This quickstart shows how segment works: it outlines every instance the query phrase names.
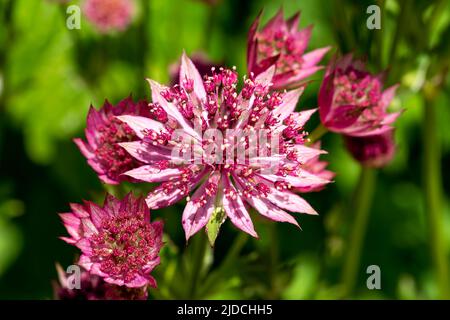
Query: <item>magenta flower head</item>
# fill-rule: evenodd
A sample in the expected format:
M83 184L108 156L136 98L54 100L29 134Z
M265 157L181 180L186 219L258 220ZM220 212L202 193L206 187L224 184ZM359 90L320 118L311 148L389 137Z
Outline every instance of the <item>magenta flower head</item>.
M395 153L395 145L393 137L393 130L389 130L381 134L361 137L344 136L346 146L352 156L364 166L378 168L383 167L391 161Z
M287 20L284 20L283 11L280 9L276 15L258 32L259 21L261 13L259 15L251 26L248 37L247 62L248 72L257 75L264 71L269 67L274 64L276 65L276 71L272 80L274 89L288 88L297 85L302 80L322 69L322 67L317 65L330 48L329 47L317 49L305 54L311 35L312 27L298 30L298 26L300 15L299 12Z
M153 269L160 263L159 252L163 244L162 239L163 222L150 222L150 214L143 198L134 198L130 193L121 201L107 194L103 207L87 201L82 205L78 204L70 204L72 212L59 214L68 232L71 237L61 237L62 240L79 248L82 253L77 263L93 275L100 276L107 283L133 288L137 288L149 285L156 288L156 282L150 274Z
M129 114L133 115L150 116L148 105L147 101L140 101L135 104L130 97L120 101L115 107L106 101L101 109L97 110L91 106L87 117L87 127L85 131L87 142L77 138L73 140L87 160L89 165L93 168L98 175L101 181L108 184L117 184L124 180L130 180L121 174L131 169L142 165L139 161L133 158L118 145L119 142L124 142L137 140L137 137L131 129L126 124L119 120L116 116Z
M67 275L59 264L56 265L59 282L53 282L54 298L58 300L146 300L148 296L148 292L145 286L137 288L129 288L125 286L119 286L107 283L100 277L83 270L79 276L79 288L74 287L77 281L78 274L74 273L67 276Z
M325 127L332 131L350 136L359 136L378 135L393 129L391 125L401 113L387 113L387 108L395 94L397 86L393 86L383 91L382 75L374 75L366 71L363 63L357 60L353 60L352 55L349 54L333 62L329 66L319 92L319 109L321 121Z
M293 112L303 88L283 93L271 92L271 82L275 68L270 68L255 78L245 79L242 90L237 91L238 75L233 69L212 70L212 74L203 79L191 60L183 53L180 75L180 85L166 87L151 80L152 100L151 108L164 110L167 116L159 121L143 117L131 116L118 116L134 130L140 141L120 143L127 151L145 165L124 173L130 177L143 181L161 184L149 194L146 200L149 207L154 209L168 206L186 197L188 201L183 213L182 222L187 239L205 226L209 228L214 221L222 222L227 216L235 226L257 238L247 207L252 207L262 215L272 220L292 223L298 226L297 221L285 211L313 214L317 212L303 199L291 191L295 188L323 186L330 181L303 169L303 164L325 151L305 146L305 136L304 125L314 111Z
M134 4L133 0L85 0L83 7L83 11L87 18L100 32L105 33L112 31L124 31L130 23L133 15L134 8Z

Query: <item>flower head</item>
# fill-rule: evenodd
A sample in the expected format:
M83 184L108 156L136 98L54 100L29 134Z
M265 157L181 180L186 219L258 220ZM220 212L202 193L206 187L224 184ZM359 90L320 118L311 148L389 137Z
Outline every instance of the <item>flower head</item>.
M120 116L119 120L126 122L134 131L141 141L120 143L127 151L145 165L124 173L133 178L148 182L161 182L146 198L149 208L159 208L168 206L186 197L188 201L183 213L182 222L187 239L206 225L215 213L222 210L235 226L253 236L257 236L246 205L254 208L262 215L272 220L288 222L298 225L296 220L284 210L311 214L316 214L313 208L299 196L292 192L295 188L323 186L330 181L304 169L302 165L324 151L304 146L306 135L304 125L314 111L293 112L303 88L283 93L271 92L271 82L274 72L273 66L255 78L246 79L241 91L237 91L238 75L234 70L221 68L203 79L190 59L183 54L181 65L179 86L165 87L149 79L152 92L151 108L162 108L168 116L161 121L137 116Z
M134 288L150 285L156 287L156 282L150 273L160 263L159 252L162 246L162 222L156 222L150 223L150 214L143 198L134 198L130 193L121 201L107 194L103 207L87 201L83 205L71 204L72 212L60 214L63 223L71 237L61 237L62 240L79 248L82 253L78 264L94 275L102 277L107 283Z
M100 32L104 33L115 30L120 31L125 30L131 21L134 9L134 5L133 0L85 0L83 7L83 11L88 19Z
M272 80L274 89L286 88L294 85L323 68L317 65L329 49L329 47L317 49L305 54L311 35L312 27L298 30L298 26L300 14L299 12L287 20L284 20L282 9L258 32L260 14L251 27L248 36L247 62L248 66L248 71L258 75L272 65L276 64L276 72Z
M392 159L395 153L395 144L393 138L393 130L390 130L381 134L361 137L344 136L346 147L355 159L365 166L378 168L387 165Z
M80 275L80 285L79 289L75 288L71 288L71 283L75 283L77 274L76 273L72 274L68 277L60 265L56 264L59 282L53 282L53 288L55 299L62 300L146 300L148 296L147 286L136 288L129 288L125 286L119 286L107 283L100 277L83 270Z
M87 160L89 165L95 170L99 177L104 183L113 184L118 184L120 181L129 179L125 176L120 175L133 168L140 166L142 164L132 157L119 146L117 143L137 140L137 135L125 124L115 116L128 114L145 116L149 116L150 112L146 101L140 101L135 104L130 97L121 101L115 107L106 101L101 109L97 111L94 107L91 106L87 118L87 127L85 131L87 142L77 138L73 140Z
M365 136L381 134L392 129L391 125L401 113L387 113L387 108L395 94L397 86L393 86L383 91L383 84L381 75L374 75L366 71L364 65L361 61L354 61L351 54L349 54L330 64L327 71L319 92L319 110L322 123L330 130L350 136Z

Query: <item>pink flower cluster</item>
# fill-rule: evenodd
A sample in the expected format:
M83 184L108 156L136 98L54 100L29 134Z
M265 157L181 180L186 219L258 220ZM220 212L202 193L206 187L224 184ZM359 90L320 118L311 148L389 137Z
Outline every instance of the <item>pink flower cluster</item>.
M258 238L250 213L250 209L271 220L299 225L292 213L318 214L299 194L322 190L334 177L334 173L326 169L328 163L318 158L324 153L320 141L311 141L305 125L317 109L294 111L306 85L304 80L322 68L318 64L330 47L320 48L305 54L311 34L312 27L298 30L299 13L285 21L281 10L259 31L259 16L250 28L247 53L248 73L241 82L235 68L215 67L203 69L204 58L200 59L200 68L184 54L179 65L172 69L179 77L168 86L149 80L152 102L142 100L135 103L130 97L113 106L107 100L99 111L90 107L87 119L86 140L74 139L76 144L103 183L118 184L124 181L155 183L156 187L143 198L135 198L130 194L120 201L108 195L102 207L87 201L83 205L71 204L71 212L61 214L61 218L70 236L61 238L80 249L82 254L77 263L85 269L82 278L85 289L74 294L67 286L67 278L60 274L60 284L55 286L59 298L115 299L128 298L139 299L147 297L147 287L156 287L156 282L150 273L160 263L159 252L162 246L163 222L150 222L150 210L170 206L183 199L187 201L181 220L187 240L221 214L222 223L227 217L235 227ZM383 90L382 76L369 73L362 62L348 55L330 62L319 93L319 111L321 123L329 130L343 135L348 150L362 165L380 167L388 163L395 153L392 124L401 113L388 113L387 109L395 94L396 86ZM86 0L85 13L105 30L112 26L120 28L126 24L130 9L129 1L112 0L104 1ZM122 11L123 16L110 14L114 10Z
M83 4L83 11L87 18L100 32L105 33L116 30L117 31L122 31L126 29L130 23L133 15L134 7L133 0L86 0Z
M367 166L379 167L387 164L392 158L394 154L393 129L392 125L401 112L388 113L387 109L395 94L397 84L383 91L383 76L370 74L366 69L363 62L356 60L349 54L331 63L326 72L319 94L319 108L321 123L331 131L343 134L349 150L356 160Z

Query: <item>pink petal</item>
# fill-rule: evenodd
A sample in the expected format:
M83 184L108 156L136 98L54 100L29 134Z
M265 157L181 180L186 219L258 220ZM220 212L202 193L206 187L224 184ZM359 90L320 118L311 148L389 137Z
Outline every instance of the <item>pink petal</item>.
M300 97L304 91L305 87L303 86L299 88L294 90L288 91L284 96L281 104L273 110L273 116L278 117L282 120L283 120L289 116L295 109L297 104Z
M302 68L306 69L309 68L316 66L322 59L327 52L332 48L330 47L323 47L325 48L320 48L307 53L303 55L303 61Z
M144 163L153 163L158 161L167 160L174 160L179 159L172 157L172 153L171 149L161 146L154 146L150 144L146 143L142 141L136 141L132 142L127 142L119 143L119 145L125 149L131 156Z
M301 163L305 163L308 161L317 157L321 154L326 154L327 152L326 151L314 148L308 147L304 145L294 145L293 148L297 153L297 158Z
M283 209L293 212L303 213L315 215L319 214L311 207L309 203L299 196L295 194L288 191L281 192L274 187L272 187L270 192L267 197L267 199L277 206Z
M191 200L187 202L186 206L183 212L182 220L182 224L185 231L186 241L193 235L206 225L209 220L214 209L215 195L207 196L207 203L200 206L193 202L198 199L203 195L205 195L206 186L208 182L206 182L197 189L193 196Z
M254 237L258 237L257 233L255 232L253 224L249 214L246 209L240 196L238 195L236 190L229 180L230 179L223 174L224 187L233 190L237 198L232 198L225 196L223 198L223 206L225 211L227 215L230 219L233 224L238 228Z
M253 207L262 215L272 220L282 222L288 222L297 226L300 227L294 217L287 213L268 201L255 197L251 198L246 198L246 201Z
M86 144L83 140L79 138L76 138L72 140L77 146L82 154L88 159L93 157L95 156L90 146L91 145Z
M168 115L175 119L186 132L193 137L199 140L201 140L199 133L194 130L188 123L181 113L179 111L176 106L168 102L162 97L161 92L167 89L155 81L151 80L152 79L147 79L150 85L152 92L152 98L153 102L158 102Z
M165 128L163 124L159 122L149 118L139 116L124 115L120 116L117 116L117 118L127 124L136 134L141 139L145 138L145 131L150 129L159 132L163 131Z
M194 83L194 92L201 101L206 101L206 91L204 87L202 78L199 72L195 66L191 59L188 58L184 51L181 60L181 64L179 78L179 82L181 86L185 79L192 79Z
M173 168L161 169L157 167L149 165L145 165L137 168L126 172L123 174L142 181L149 182L160 182L167 181L174 178L179 177L182 171L178 168Z
M396 84L388 88L382 93L382 97L380 103L380 104L384 111L386 111L387 108L391 102L394 97L399 86L400 85Z
M72 213L61 213L63 214L59 214L67 231L73 238L73 239L78 240L80 239L80 235L79 233L81 224L81 220L77 216Z

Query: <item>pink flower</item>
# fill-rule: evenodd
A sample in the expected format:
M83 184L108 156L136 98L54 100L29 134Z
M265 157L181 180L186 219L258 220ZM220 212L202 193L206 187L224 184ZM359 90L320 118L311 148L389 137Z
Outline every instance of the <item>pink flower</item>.
M216 209L222 209L236 227L257 238L247 206L255 208L261 215L276 221L288 222L298 226L297 221L284 210L310 214L318 214L304 199L289 190L296 188L313 188L325 185L329 181L303 169L303 164L324 151L304 146L306 133L302 127L315 110L293 112L303 88L283 93L271 92L271 80L276 68L272 67L254 79L246 79L241 91L237 91L238 75L234 70L226 69L215 70L203 80L192 61L183 54L180 75L180 85L166 87L149 79L152 92L152 107L164 109L168 116L163 122L135 116L120 116L119 120L126 122L134 131L141 141L120 143L128 152L145 165L124 173L133 178L148 182L161 184L149 194L146 200L149 207L154 209L169 206L186 197L188 201L183 213L182 222L187 239L204 227L211 218ZM273 145L260 141L254 150L254 135L266 133Z
M138 288L130 288L123 286L119 286L107 283L100 277L83 270L80 275L80 288L73 288L69 285L75 283L77 274L76 273L72 274L68 277L60 265L56 264L59 282L53 282L54 298L60 300L146 300L148 296L147 286L145 286Z
M379 168L388 164L392 159L395 153L395 145L393 139L393 129L377 135L359 137L345 136L344 137L347 148L355 159L365 166Z
M122 181L128 178L120 175L123 173L142 164L131 156L120 147L117 143L137 140L137 137L131 129L127 125L116 118L117 115L123 115L128 114L144 116L150 116L150 112L146 101L140 101L135 104L130 97L121 101L114 107L107 100L99 111L91 106L87 117L87 127L85 131L87 142L77 138L73 140L87 160L89 165L95 170L99 177L104 183L111 184L117 184Z
M387 113L387 108L395 94L397 86L393 86L383 91L383 83L380 75L374 75L366 71L364 65L361 61L354 61L351 54L349 54L330 64L327 71L319 92L319 109L321 120L324 126L330 130L350 136L364 136L381 134L392 129L391 125L401 113Z
M61 237L62 240L79 248L82 253L78 264L94 275L100 276L108 283L131 288L137 288L149 285L156 288L156 282L150 274L153 269L160 263L159 252L162 246L162 236L163 222L150 222L150 214L143 198L134 198L130 193L121 201L108 194L102 207L87 201L82 205L78 204L70 204L72 212L59 214L68 232L71 237Z
M127 28L131 21L134 9L134 4L132 0L85 0L83 7L83 11L87 18L100 32L104 33L115 30L122 31Z
M284 20L281 8L276 15L259 31L258 30L260 15L256 18L249 31L248 39L247 58L248 72L258 75L272 65L276 64L276 72L272 80L274 84L272 89L277 89L295 86L302 80L313 74L323 68L317 65L331 47L317 49L305 54L311 36L312 26L298 30L300 11L288 20Z

